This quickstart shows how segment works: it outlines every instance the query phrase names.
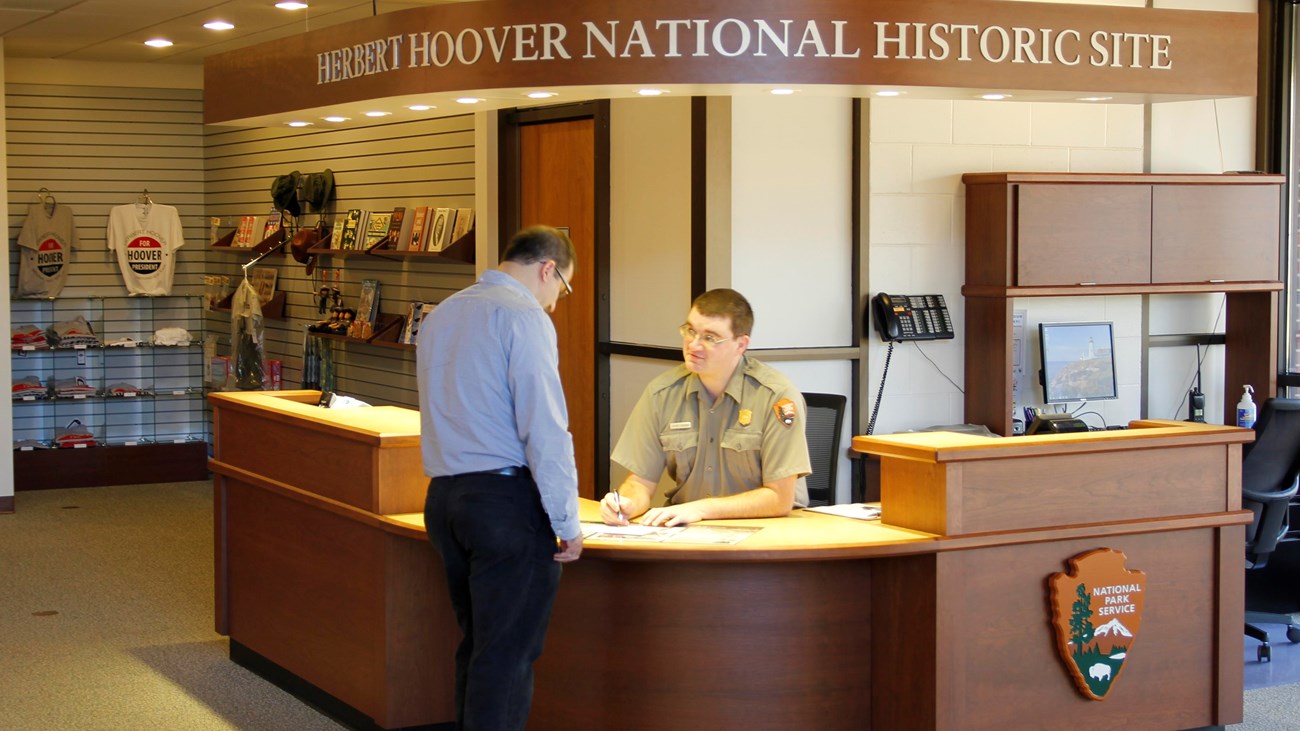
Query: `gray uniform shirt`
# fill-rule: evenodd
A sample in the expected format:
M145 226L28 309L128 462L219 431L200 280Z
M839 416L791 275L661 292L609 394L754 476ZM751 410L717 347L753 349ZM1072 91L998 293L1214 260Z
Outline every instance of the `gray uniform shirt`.
M528 466L539 489L542 504L557 538L575 538L579 531L576 463L564 396L558 371L557 337L553 323L530 291L510 276L495 270L485 272L477 283L442 302L423 320L417 340L417 378L420 404L422 453L425 475L439 477L516 466Z
M811 471L805 432L806 407L801 393L778 371L746 355L740 362L716 404L712 403L698 376L681 365L653 379L645 389L628 420L610 459L642 478L656 482L666 469L676 485L666 493L669 504L679 504L705 498L735 495L785 477L798 476L794 507L804 507L809 503L805 478ZM777 407L786 401L793 407L793 417L787 425ZM781 410L788 417L791 408Z

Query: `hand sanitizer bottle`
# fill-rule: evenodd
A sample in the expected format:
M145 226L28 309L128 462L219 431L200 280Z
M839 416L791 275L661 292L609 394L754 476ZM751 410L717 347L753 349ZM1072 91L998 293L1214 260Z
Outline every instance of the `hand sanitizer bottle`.
M1253 428L1256 418L1256 406L1252 399L1253 387L1247 384L1243 386L1243 394L1241 399L1237 405L1237 426L1245 428Z

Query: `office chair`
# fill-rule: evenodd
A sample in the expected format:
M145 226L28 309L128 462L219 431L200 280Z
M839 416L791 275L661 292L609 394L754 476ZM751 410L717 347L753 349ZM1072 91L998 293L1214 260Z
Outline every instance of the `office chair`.
M1255 514L1246 534L1246 566L1248 571L1263 569L1281 540L1294 540L1295 535L1289 535L1289 513L1292 500L1300 489L1300 399L1274 399L1265 401L1255 427L1257 440L1243 447L1242 481L1243 509L1249 509ZM1292 614L1260 610L1260 597L1255 597L1256 610L1252 610L1252 597L1248 580L1246 597L1245 634L1261 642L1257 652L1258 661L1265 662L1272 658L1267 632L1256 624L1287 624L1286 636L1291 643L1300 642L1300 628ZM1295 610L1300 611L1300 596L1296 596Z
M839 394L803 393L807 408L806 433L812 472L806 479L809 497L809 507L835 503L836 477L843 419L847 398Z

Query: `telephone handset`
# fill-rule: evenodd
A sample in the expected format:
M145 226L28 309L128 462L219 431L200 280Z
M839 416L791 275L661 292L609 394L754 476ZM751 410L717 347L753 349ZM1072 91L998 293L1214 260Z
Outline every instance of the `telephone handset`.
M950 339L954 338L953 324L943 296L938 294L924 295L894 295L879 293L872 298L873 324L883 340L887 342L897 341Z

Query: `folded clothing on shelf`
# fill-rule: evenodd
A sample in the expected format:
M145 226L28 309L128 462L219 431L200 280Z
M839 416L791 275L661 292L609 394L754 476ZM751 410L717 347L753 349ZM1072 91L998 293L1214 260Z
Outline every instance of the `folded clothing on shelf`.
M96 442L92 433L78 420L73 419L66 427L56 428L53 442L56 446L62 448L70 448L80 446L95 446Z
M84 347L99 347L101 343L90 324L80 315L69 320L56 323L50 327L47 336L54 346L61 348Z
M191 335L185 328L175 327L166 327L157 329L152 338L153 345L174 346L185 346L189 345L194 341Z
M52 382L55 395L62 398L82 396L83 397L96 395L98 392L96 388L88 383L83 377L78 376L73 378L61 379L56 379Z
M11 344L13 348L28 348L45 349L49 347L45 330L35 325L30 324L14 325L11 331Z
M141 344L141 341L135 339L130 337L123 337L104 341L104 347L135 347Z
M14 399L28 399L35 398L39 399L48 397L48 388L40 382L39 377L33 375L14 379L12 389L12 395Z
M109 385L105 390L105 394L111 396L123 396L121 397L144 395L149 392L147 390L133 384L122 382Z
M50 449L50 445L46 442L34 439L14 440L13 447L16 450Z

